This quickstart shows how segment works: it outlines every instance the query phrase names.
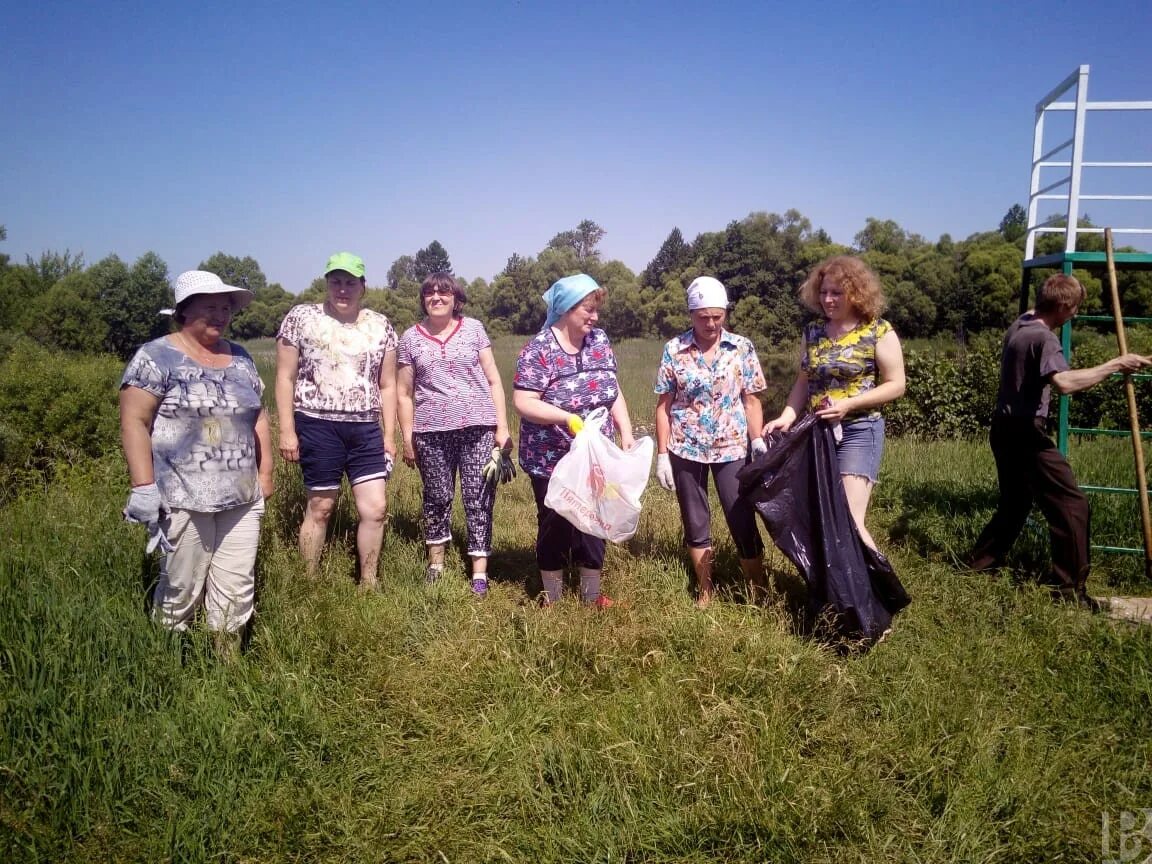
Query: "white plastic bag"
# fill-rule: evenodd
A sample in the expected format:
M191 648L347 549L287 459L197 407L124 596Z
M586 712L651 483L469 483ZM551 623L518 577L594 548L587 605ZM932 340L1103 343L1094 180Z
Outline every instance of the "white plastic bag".
M600 431L609 414L607 408L598 408L585 417L583 428L576 435L568 453L556 464L548 485L545 504L585 533L618 543L631 538L637 530L640 511L640 499L648 480L652 464L653 440L647 436L638 439L631 450L625 451Z

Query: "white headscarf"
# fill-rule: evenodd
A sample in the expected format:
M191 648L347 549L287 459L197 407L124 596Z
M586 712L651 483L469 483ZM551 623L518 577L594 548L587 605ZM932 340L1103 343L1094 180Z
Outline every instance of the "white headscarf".
M713 277L702 276L696 278L689 286L687 290L687 302L689 312L704 308L717 308L726 309L728 305L728 299L725 287L720 281Z

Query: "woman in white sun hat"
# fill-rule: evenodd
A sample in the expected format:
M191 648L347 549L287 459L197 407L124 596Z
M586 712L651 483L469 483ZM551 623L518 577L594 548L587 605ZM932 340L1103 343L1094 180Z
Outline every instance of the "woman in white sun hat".
M121 437L132 487L124 515L128 521L147 525L151 536L149 548L160 547L164 554L152 599L153 615L166 628L185 631L202 605L208 629L219 634L239 634L254 612L254 568L265 499L273 493L273 463L268 418L261 404L263 385L251 356L241 347L222 338L234 313L252 301L251 291L228 285L211 272L187 271L175 281L175 332L141 346L127 367L120 388Z

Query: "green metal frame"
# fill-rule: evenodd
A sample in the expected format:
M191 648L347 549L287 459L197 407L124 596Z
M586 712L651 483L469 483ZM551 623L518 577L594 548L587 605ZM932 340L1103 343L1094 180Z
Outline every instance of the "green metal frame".
M1060 252L1023 261L1023 274L1020 309L1022 313L1031 306L1031 270L1059 267L1063 273L1071 275L1074 269L1098 269L1106 267L1107 259L1105 252ZM1067 457L1070 435L1113 436L1130 437L1130 431L1096 428L1069 427L1070 395L1060 394L1058 400L1058 449ZM1115 253L1113 257L1117 269L1152 269L1152 253ZM1139 491L1135 488L1082 485L1084 492L1103 494L1139 495ZM1092 550L1104 553L1146 556L1144 548L1092 545ZM1068 321L1061 328L1060 337L1064 356L1071 360L1071 338L1073 321ZM1114 317L1106 315L1076 316L1075 321L1114 323ZM1140 317L1123 317L1124 324L1152 323L1152 318ZM1152 432L1142 430L1141 439L1152 439ZM1131 377L1140 379L1152 378L1152 374L1138 374Z

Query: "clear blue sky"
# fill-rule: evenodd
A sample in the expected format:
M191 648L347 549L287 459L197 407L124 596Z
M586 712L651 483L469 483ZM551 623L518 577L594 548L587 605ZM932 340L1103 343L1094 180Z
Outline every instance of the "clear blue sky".
M794 2L577 2L478 0L470 3L48 2L13 4L0 31L0 221L9 231L2 250L19 262L46 249L82 251L90 264L113 251L128 261L154 249L176 275L217 251L256 257L268 277L296 293L320 273L328 253L347 248L365 257L370 285L380 285L392 260L439 239L461 276L492 278L512 252L535 255L554 234L590 217L607 231L601 251L639 271L675 225L688 239L756 211L798 210L846 244L872 215L933 239L995 228L1009 206L1026 200L1034 104L1081 63L1092 64L1091 99L1152 100L1152 2ZM1152 160L1152 123L1138 131L1109 129L1115 143L1136 142Z

